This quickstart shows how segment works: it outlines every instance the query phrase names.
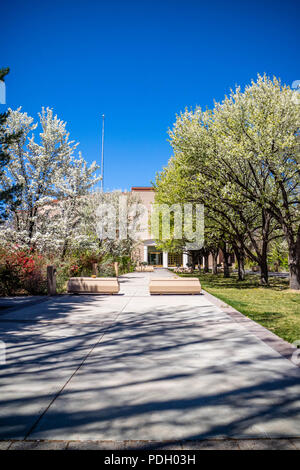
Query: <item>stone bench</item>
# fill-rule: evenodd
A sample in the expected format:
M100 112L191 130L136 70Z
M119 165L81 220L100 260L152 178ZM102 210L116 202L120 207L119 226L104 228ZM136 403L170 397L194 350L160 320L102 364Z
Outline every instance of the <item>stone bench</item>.
M104 278L78 277L74 277L69 279L68 283L67 288L68 293L87 293L110 294L114 294L118 293L120 288L119 283L117 278Z
M198 278L152 278L149 283L149 288L150 294L200 294L201 290L201 286Z

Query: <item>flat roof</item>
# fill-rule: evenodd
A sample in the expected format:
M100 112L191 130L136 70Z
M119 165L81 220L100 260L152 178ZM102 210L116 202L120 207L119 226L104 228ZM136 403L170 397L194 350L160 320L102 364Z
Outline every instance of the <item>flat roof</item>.
M154 188L152 187L131 187L131 190L134 191L154 191Z

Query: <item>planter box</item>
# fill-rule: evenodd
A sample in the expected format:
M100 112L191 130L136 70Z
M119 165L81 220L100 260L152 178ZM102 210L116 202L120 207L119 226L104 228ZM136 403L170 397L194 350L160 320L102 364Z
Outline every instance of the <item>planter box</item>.
M101 278L79 277L74 277L69 279L67 287L68 293L87 293L110 294L114 294L119 292L119 283L117 278Z
M149 283L149 288L150 294L200 294L201 290L201 286L198 278L152 278Z

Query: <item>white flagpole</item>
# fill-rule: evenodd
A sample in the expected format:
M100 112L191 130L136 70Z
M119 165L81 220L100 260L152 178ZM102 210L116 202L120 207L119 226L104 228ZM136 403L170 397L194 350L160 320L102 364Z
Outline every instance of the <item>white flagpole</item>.
M101 192L103 192L104 176L104 120L105 116L106 115L102 114L102 145L101 162Z

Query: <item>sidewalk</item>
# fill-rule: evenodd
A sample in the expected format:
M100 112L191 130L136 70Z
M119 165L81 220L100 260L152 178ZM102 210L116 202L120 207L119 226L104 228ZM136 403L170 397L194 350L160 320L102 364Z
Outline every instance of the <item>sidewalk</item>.
M0 419L1 439L7 440L16 439L58 441L154 441L165 442L200 441L210 439L233 440L256 439L294 439L293 446L300 436L299 402L300 382L300 370L246 327L247 323L238 322L204 296L149 296L148 283L150 277L172 276L168 271L161 269L152 273L132 273L121 277L121 293L115 296L62 296L41 304L3 314L0 320L0 339L7 344L7 364L0 367L0 384L1 388Z

